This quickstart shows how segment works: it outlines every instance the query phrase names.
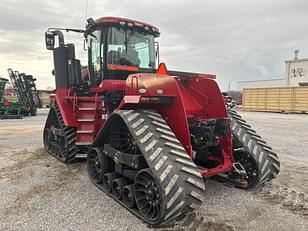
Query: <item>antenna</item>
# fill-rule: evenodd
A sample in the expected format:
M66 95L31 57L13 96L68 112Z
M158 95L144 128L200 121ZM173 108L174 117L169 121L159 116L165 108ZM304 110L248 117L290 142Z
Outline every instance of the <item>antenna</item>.
M86 8L85 15L85 21L87 21L88 15L88 0L86 0L86 6L85 10Z

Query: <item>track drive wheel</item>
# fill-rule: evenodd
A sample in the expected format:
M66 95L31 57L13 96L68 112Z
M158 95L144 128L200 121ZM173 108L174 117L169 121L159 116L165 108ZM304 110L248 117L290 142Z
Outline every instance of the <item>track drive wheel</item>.
M134 187L135 197L137 206L144 219L152 223L159 219L162 213L163 214L162 210L163 206L163 195L159 185L155 179L150 169L143 169L137 173L135 180Z
M105 169L104 165L105 163L103 159L104 157L102 154L100 149L98 148L94 148L89 152L87 160L88 161L87 166L88 173L91 180L96 183L101 182L103 178L103 173L105 172L104 168Z

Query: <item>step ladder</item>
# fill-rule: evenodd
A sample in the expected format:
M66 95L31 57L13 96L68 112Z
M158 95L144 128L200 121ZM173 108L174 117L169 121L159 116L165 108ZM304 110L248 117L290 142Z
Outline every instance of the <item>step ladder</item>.
M97 102L95 97L81 97L78 99L77 116L76 145L81 146L88 146L92 144L94 140L95 136L95 131L97 123Z

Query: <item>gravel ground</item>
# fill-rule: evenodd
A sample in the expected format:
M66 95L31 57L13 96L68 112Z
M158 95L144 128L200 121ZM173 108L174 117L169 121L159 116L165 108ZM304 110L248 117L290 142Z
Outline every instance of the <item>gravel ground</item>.
M87 176L84 163L65 165L48 155L42 147L42 131L47 113L47 109L40 109L37 117L25 118L21 120L6 120L0 121L0 230L118 230L154 230L131 214L91 184ZM307 154L308 146L308 115L242 112L243 116L258 132L279 154L282 166L281 172L278 178L264 186L246 191L235 188L229 185L210 180L206 181L206 203L195 213L171 226L158 228L156 230L204 230L215 231L246 230L265 230L278 231L291 230L304 231L308 230L308 162Z

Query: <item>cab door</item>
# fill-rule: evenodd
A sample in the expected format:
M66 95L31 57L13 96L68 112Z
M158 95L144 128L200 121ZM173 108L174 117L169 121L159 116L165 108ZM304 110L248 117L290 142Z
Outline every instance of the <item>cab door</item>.
M94 31L92 34L88 35L88 62L90 77L90 81L92 86L96 86L100 84L103 76L103 66L104 62L103 58L104 50L104 46L102 42L102 34L100 30L98 31Z

